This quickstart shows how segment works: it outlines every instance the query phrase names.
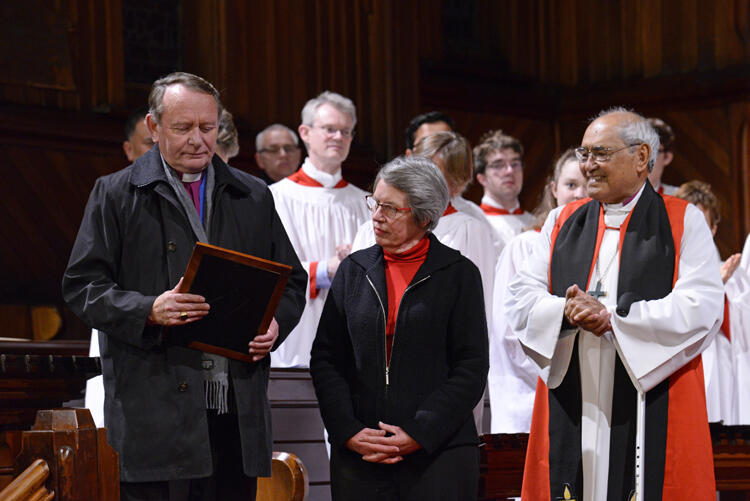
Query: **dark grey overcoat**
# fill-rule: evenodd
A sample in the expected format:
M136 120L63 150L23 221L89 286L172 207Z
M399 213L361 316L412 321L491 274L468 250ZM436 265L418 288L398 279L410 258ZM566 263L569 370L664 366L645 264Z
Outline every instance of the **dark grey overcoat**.
M166 179L157 145L127 168L97 180L89 199L62 283L63 296L73 311L89 325L99 330L105 394L104 412L110 443L120 455L120 480L138 482L205 477L212 473L200 352L164 343L162 328L145 323L156 296L175 286L183 274L196 240L186 215ZM301 266L275 210L272 195L262 180L228 166L214 155L215 184L209 239L212 244L290 265L294 268L276 313L280 329L277 347L297 323L305 305L306 274ZM252 476L270 476L271 446L271 427L267 388L270 356L255 364L230 361L230 374L236 398L245 474Z

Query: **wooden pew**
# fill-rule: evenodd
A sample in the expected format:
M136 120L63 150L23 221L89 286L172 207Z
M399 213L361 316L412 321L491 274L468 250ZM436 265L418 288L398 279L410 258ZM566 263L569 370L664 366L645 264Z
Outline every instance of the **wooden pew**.
M303 501L307 499L309 488L308 474L301 460L294 454L282 452L274 452L272 463L272 477L258 478L258 488L256 501Z
M37 501L35 500L48 501L54 499L54 491L50 492L45 486L45 482L49 476L49 467L45 461L41 459L37 459L4 489L0 493L0 500L7 501Z
M56 500L95 501L115 501L119 499L119 466L117 456L106 442L106 429L96 429L90 413L87 409L66 408L49 410L71 400L80 399L87 379L101 372L98 358L88 358L88 341L61 341L33 342L1 341L0 346L0 489L6 488L18 476L39 459L44 460L50 472L44 483ZM38 472L38 467L31 472Z

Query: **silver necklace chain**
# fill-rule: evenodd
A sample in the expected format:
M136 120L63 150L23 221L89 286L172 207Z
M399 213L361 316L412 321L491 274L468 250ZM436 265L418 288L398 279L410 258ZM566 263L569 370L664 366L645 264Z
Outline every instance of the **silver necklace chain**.
M619 248L617 248L613 256L605 268L603 272L600 271L599 260L597 255L597 264L595 268L596 270L597 280L599 283L603 283L612 265L616 259L619 253ZM601 252L601 246L600 249Z

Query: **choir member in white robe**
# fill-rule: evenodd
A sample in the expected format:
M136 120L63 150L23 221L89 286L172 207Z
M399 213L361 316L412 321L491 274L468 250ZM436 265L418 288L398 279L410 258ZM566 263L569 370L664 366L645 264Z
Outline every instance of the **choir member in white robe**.
M524 352L521 345L508 323L504 309L504 303L508 295L508 283L515 277L525 260L529 258L534 244L540 237L539 231L549 212L555 207L583 198L586 194L585 179L581 173L575 153L572 147L562 154L555 164L549 181L545 186L542 202L534 212L538 224L513 238L502 253L496 266L490 332L490 368L488 378L491 412L491 433L529 433L538 374L534 365Z
M339 263L348 253L358 227L370 217L365 201L366 192L344 181L341 172L341 165L348 155L356 123L355 105L349 99L331 92L325 92L307 103L303 109L299 134L306 146L309 155L296 173L270 186L279 216L298 256L309 275L306 307L299 323L280 347L271 356L272 367L308 367L311 347L329 287Z
M658 149L658 137L642 116L616 108L602 114L588 126L577 152L592 200L585 199L552 211L542 229L541 238L512 284L506 307L509 322L540 374L524 474L523 499L563 498L567 490L577 500L627 499L675 501L685 499L715 499L712 450L706 412L700 355L720 328L724 292L712 248L712 237L701 212L673 196L662 199L645 180Z
M489 221L481 207L473 202L464 198L459 193L451 197L450 203L456 210L469 216L478 221L485 231L489 233L498 256L502 253L505 245L505 240L495 229Z
M406 143L405 155L408 156L414 153L415 146L424 138L438 132L454 132L454 125L450 116L439 111L432 111L415 116L410 122L405 131ZM457 192L451 196L450 204L458 211L470 215L482 223L492 234L497 254L501 254L503 247L503 241L488 222L481 208L473 202L463 198L461 194L466 188L468 181L462 190Z
M431 111L415 116L409 123L405 131L405 136L406 144L405 155L409 156L412 154L416 144L422 139L437 132L454 132L454 123L450 116L440 111Z
M487 223L458 210L453 206L451 202L432 233L445 245L459 251L476 265L481 274L487 320L489 324L492 301L492 288L496 263L498 254L492 236L492 232ZM431 158L441 171L448 187L452 200L459 198L472 176L471 150L466 139L454 132L438 132L422 138L414 147L413 154ZM359 228L352 247L352 251L363 249L376 244L372 221L368 221ZM474 414L478 432L482 434L484 399L477 404Z
M731 255L720 267L720 274L725 287L725 304L724 315L720 334L714 337L713 341L702 354L708 416L709 422L721 422L728 425L737 423L736 408L736 387L737 377L732 353L731 328L731 310L729 298L730 293L726 285L739 264L741 254ZM703 214L714 238L720 219L720 202L713 192L709 184L699 181L690 181L680 186L674 196L694 204ZM718 249L714 246L715 259L718 264L720 260Z
M726 425L736 424L737 420L736 410L737 392L737 376L735 364L733 359L730 320L731 310L728 290L725 283L725 291L727 298L720 331L702 354L708 418L709 422L720 422ZM714 245L713 251L715 264L721 268L725 263L721 262L718 250Z
M533 215L521 209L518 197L523 187L523 147L518 140L498 130L489 132L482 137L479 145L474 148L474 161L477 180L484 188L484 194L480 206L504 247L515 236L534 223Z
M750 425L750 235L748 235L744 246L739 265L725 284L725 288L729 304L729 314L731 330L731 351L735 374L735 389L733 411L734 421L726 424L735 425Z

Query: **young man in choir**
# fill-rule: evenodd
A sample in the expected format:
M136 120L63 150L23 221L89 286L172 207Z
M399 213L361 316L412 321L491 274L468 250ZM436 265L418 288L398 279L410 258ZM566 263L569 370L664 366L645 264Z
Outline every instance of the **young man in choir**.
M500 130L487 132L480 140L480 144L474 148L474 162L477 181L484 187L484 194L480 206L502 242L504 247L516 235L533 223L533 215L521 209L518 197L523 187L523 147L517 139L505 134Z
M429 136L441 132L454 132L453 120L447 114L437 111L432 111L414 117L405 131L406 141L406 156L416 153L417 145ZM474 218L490 229L496 253L499 255L503 247L503 241L489 225L482 209L473 202L462 197L462 194L466 189L473 175L473 161L467 167L472 171L472 175L460 185L451 190L451 205L458 211Z
M356 109L351 100L334 92L326 91L306 103L302 111L302 122L298 130L309 154L301 168L294 174L270 186L276 204L276 208L293 245L309 276L306 307L299 323L283 346L272 355L272 366L277 367L308 367L311 347L328 290L341 260L348 255L358 227L370 217L365 201L366 192L343 180L341 166L349 153L356 127Z
M91 193L62 283L63 297L76 314L98 331L105 391L104 411L108 441L119 455L122 500L255 499L257 476L271 476L270 407L267 396L269 352L278 346L295 326L304 306L305 274L276 213L271 193L258 178L227 166L215 153L221 102L214 86L196 75L178 72L155 81L150 94L147 124L156 146L127 168L98 179ZM293 269L269 330L263 334L248 333L248 351L254 362L241 362L181 346L171 341L185 324L202 321L212 307L202 296L178 292L190 256L197 240L290 265Z
M125 130L125 134L126 140L122 143L123 150L129 162L133 162L152 148L154 144L145 122L145 118L148 112L147 107L141 107L126 119Z
M648 177L654 190L659 194L674 195L678 188L677 186L669 185L662 182L662 178L665 168L672 163L674 156L672 148L675 139L675 135L671 127L661 119L652 117L647 119L659 136L660 146L653 168Z
M256 148L255 159L258 166L263 172L261 178L269 185L281 180L297 171L300 164L301 152L297 135L293 130L281 124L276 123L269 126L257 134L255 142Z
M411 155L415 145L423 138L436 132L445 131L454 131L454 126L451 117L444 113L437 111L426 112L413 118L405 130L406 148L405 155Z
M707 419L700 353L706 348L721 325L724 292L714 254L711 233L700 210L680 199L658 195L646 180L659 149L659 137L643 116L618 108L604 112L588 126L576 153L587 182L588 198L551 211L542 229L540 241L509 287L511 295L505 303L509 324L540 373L525 467L522 497L526 499L575 499L583 501L610 499L661 499L665 501L688 499L715 499L712 447Z

